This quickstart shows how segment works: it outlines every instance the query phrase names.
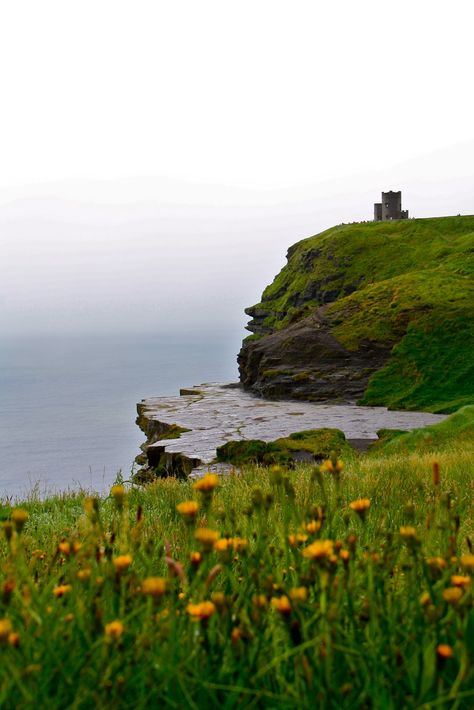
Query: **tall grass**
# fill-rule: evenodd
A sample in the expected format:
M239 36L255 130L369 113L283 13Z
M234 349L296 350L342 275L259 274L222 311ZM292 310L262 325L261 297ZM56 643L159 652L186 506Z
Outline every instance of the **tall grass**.
M81 495L24 502L20 510L5 506L0 579L0 708L192 707L471 708L474 704L474 615L471 578L474 571L472 446L460 451L447 447L437 455L440 477L430 454L360 459L341 469L335 460L322 467L301 466L295 470L250 468L241 475L216 481L212 476L194 490L192 484L166 478L144 489L116 486L106 500Z

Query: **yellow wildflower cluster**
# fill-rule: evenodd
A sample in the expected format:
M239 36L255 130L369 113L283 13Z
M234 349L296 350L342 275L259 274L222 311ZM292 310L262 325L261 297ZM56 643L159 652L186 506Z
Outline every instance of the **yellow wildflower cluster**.
M193 621L200 621L209 619L216 611L216 607L214 603L210 601L205 601L195 604L187 604L186 611L189 615Z
M191 500L189 501L184 501L180 503L176 506L177 511L184 517L193 520L196 516L199 509L199 505L197 501Z
M120 555L114 558L113 559L113 564L117 572L121 573L125 571L129 568L132 563L133 559L130 554L123 554L125 555Z
M311 544L303 550L303 556L312 560L319 560L324 559L329 557L333 554L334 550L334 541L327 539L322 540L317 540Z
M194 490L202 493L207 494L211 493L219 484L219 476L212 473L208 473L202 478L196 481L193 485Z

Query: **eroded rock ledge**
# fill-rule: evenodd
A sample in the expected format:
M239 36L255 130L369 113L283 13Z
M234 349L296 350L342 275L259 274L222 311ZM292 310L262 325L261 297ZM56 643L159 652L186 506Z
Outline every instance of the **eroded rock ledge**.
M136 461L143 466L136 475L138 481L148 482L157 476L175 475L179 477L198 474L214 464L220 471L228 468L225 463L215 464L217 448L231 441L257 439L267 442L286 437L295 432L313 429L329 428L340 429L348 441L361 446L377 439L377 431L383 428L409 430L440 421L446 417L422 412L390 411L383 407L360 407L353 405L318 404L309 402L269 401L254 396L235 385L211 383L184 390L180 396L151 398L144 400L137 405L138 414L137 423L147 438Z

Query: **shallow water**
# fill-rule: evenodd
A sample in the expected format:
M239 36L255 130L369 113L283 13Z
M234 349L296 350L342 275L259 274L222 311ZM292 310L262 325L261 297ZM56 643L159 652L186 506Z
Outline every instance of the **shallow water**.
M107 488L121 469L127 478L144 437L135 423L137 401L149 396L178 394L179 388L203 381L237 379L236 355L241 343L241 332L202 333L111 336L4 338L0 344L0 497L24 495L38 482L40 491L85 487L100 491Z

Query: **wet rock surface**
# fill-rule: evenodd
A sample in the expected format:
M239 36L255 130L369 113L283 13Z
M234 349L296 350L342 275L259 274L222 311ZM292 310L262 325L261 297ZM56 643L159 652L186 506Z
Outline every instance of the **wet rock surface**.
M233 384L210 383L184 390L182 396L166 397L155 397L144 400L137 405L138 414L137 423L147 437L140 462L145 463L136 480L150 480L157 475L177 475L181 477L203 473L216 458L216 448L229 442L245 439L258 439L269 442L296 432L310 429L335 428L343 431L348 441L360 448L377 439L377 431L383 428L409 430L441 421L446 417L423 412L390 411L383 407L363 407L347 404L342 405L278 400L272 401L259 398ZM214 465L214 470L231 471L229 464ZM175 438L166 438L168 432Z

